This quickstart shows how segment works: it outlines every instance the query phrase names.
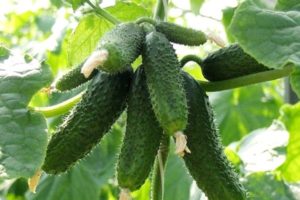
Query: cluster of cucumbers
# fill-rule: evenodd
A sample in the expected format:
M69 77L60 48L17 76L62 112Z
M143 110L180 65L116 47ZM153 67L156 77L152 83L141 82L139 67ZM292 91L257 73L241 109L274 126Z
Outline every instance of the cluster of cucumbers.
M46 173L57 174L65 172L79 160L87 155L108 131L125 109L127 113L126 130L116 169L119 187L131 191L135 191L141 187L150 174L164 134L168 136L173 136L180 131L187 137L187 146L191 152L183 156L187 168L201 190L205 193L209 200L241 200L246 199L246 191L240 183L237 175L224 154L222 145L215 127L213 112L206 94L199 83L181 69L181 65L177 58L171 42L187 45L199 46L207 41L204 32L185 28L168 22L157 22L145 19L139 21L120 24L103 36L99 42L96 52L105 52L105 58L87 77L82 74L82 67L87 61L74 68L57 81L56 88L62 91L70 90L88 81L88 87L81 100L70 112L54 133L49 143L45 161L42 168ZM270 69L261 65L248 55L237 45L233 45L221 49L211 54L200 63L204 76L211 81L219 81ZM134 71L131 66L135 59L142 55L142 64Z

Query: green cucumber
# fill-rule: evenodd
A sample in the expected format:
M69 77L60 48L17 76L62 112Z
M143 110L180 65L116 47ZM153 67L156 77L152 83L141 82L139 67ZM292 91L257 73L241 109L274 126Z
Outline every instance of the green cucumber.
M180 44L192 46L198 46L205 43L207 40L206 36L202 31L184 27L182 26L177 25L173 23L165 22L157 22L155 27L157 31L162 33L167 37L169 41Z
M61 91L65 91L70 90L79 86L82 84L83 84L91 79L97 74L98 70L94 70L91 75L87 78L85 78L83 74L81 72L81 67L83 66L84 62L71 69L68 72L58 79L55 85L55 88Z
M146 83L144 69L140 66L135 74L133 84L132 84L128 100L127 121L126 131L117 166L117 178L120 187L134 191L140 188L147 178L154 163L155 157L159 148L161 138L163 134L163 131L156 119L152 107Z
M220 81L238 77L251 74L269 70L271 69L259 63L253 58L249 55L245 53L241 47L237 44L234 44L227 47L218 50L212 53L202 61L201 66L202 72L205 78L210 81Z
M119 74L113 75L103 72L99 72L90 84L86 92L79 103L72 109L70 113L64 121L58 128L48 144L45 161L42 168L46 173L53 174L57 174L66 171L80 159L90 152L93 147L100 141L104 134L108 132L110 128L125 108L131 79L132 75L132 71L126 71Z
M153 108L158 121L168 135L173 135L175 132L184 130L187 123L187 103L183 85L182 77L180 74L180 65L177 59L174 49L166 37L161 33L155 31L147 34L142 54L144 69L145 67L146 78Z
M118 25L113 29L105 34L101 39L98 45L97 50L104 50L108 51L108 57L106 61L100 66L98 68L104 71L111 73L115 73L123 71L140 55L144 38L144 33L141 27L135 23L125 23Z
M208 98L205 92L199 84L190 76L186 73L182 72L185 82L185 88L187 95L189 111L188 123L187 127L184 131L188 139L187 144L191 151L191 154L185 154L184 159L185 163L190 173L195 180L199 188L205 193L209 200L242 200L246 199L246 193L231 165L224 154L222 145L219 138L214 122L213 112L208 100Z

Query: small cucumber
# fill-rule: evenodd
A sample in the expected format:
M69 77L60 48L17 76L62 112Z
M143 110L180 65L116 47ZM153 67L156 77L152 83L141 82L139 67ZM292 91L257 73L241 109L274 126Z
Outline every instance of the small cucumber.
M177 59L174 49L166 37L161 33L155 31L147 34L142 55L146 76L147 84L148 86L152 104L156 117L167 134L172 135L176 132L184 130L187 123L187 103L183 85L182 77L180 74L180 65Z
M125 108L131 79L132 75L132 71L125 71L125 72L113 75L103 72L99 72L90 84L86 92L79 103L74 107L64 121L58 128L48 144L45 161L42 167L44 171L50 174L57 174L66 171L80 159L90 152L93 147L100 141L104 134L108 132L110 128Z
M84 62L83 62L69 71L60 78L56 83L55 88L61 91L65 91L70 90L77 87L93 78L96 74L97 74L98 70L94 70L92 74L87 78L85 78L83 74L81 72L81 67L83 66Z
M192 46L198 46L205 43L207 40L206 36L202 31L184 27L182 26L177 25L173 23L165 22L157 22L155 27L157 31L162 33L167 37L169 41L180 44Z
M97 50L104 50L108 51L108 56L107 60L102 64L104 65L97 67L100 69L107 72L111 73L115 73L126 70L127 67L140 55L144 38L144 33L141 27L134 23L124 23L119 25L118 25L113 29L105 34L101 39L98 45Z
M154 112L153 112L145 77L143 66L140 66L135 74L133 83L130 92L128 102L126 131L117 166L117 175L119 186L133 191L141 187L149 175L155 159L155 157L159 148L161 138L163 134L163 131L156 120Z
M224 154L222 145L215 127L213 113L212 109L209 103L208 98L201 86L190 76L186 73L182 72L185 82L185 88L187 95L189 112L188 123L187 127L184 131L188 139L187 144L191 151L191 154L185 154L184 159L185 163L190 173L195 180L199 188L205 193L209 200L242 200L246 199L246 193L231 165Z
M259 63L253 58L249 55L245 53L241 47L237 43L224 48L222 48L212 53L202 61L201 66L202 72L205 78L210 81L220 81L238 77L254 73L270 70L271 69Z

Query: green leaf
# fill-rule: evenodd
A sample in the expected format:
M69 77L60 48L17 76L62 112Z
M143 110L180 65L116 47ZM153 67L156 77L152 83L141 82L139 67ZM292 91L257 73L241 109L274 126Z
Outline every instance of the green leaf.
M295 68L294 70L290 76L290 83L294 92L297 94L298 98L300 98L300 68L296 67Z
M205 0L190 0L191 9L194 14L199 14L200 9Z
M283 164L279 169L280 172L281 170L282 175L286 180L291 182L295 182L300 180L300 175L299 171L300 167L300 136L299 132L300 128L300 103L298 103L294 105L286 105L282 107L281 111L281 115L280 120L284 123L286 127L289 132L289 142L287 148L287 156L286 160Z
M80 6L86 2L86 0L65 0L72 5L73 10L75 10L80 7Z
M104 33L113 28L112 24L103 18L100 17L95 14L91 14L83 17L80 21L74 32L71 36L69 43L68 56L69 62L71 66L81 63L85 59L94 51L96 47L98 42ZM122 21L132 21L143 16L149 16L150 14L146 9L133 3L119 2L114 6L107 8L107 11L117 18Z
M86 58L90 55L91 52L95 49L98 42L102 35L112 27L112 25L104 19L103 18L99 18L96 14L91 14L83 17L80 21L78 25L72 35L69 41L68 55L68 59L71 66L73 66L80 63Z
M210 99L212 103L215 113L216 120L221 136L223 144L227 145L234 141L238 141L239 140L253 130L259 128L268 126L272 123L273 119L278 117L278 110L282 104L282 97L278 93L274 85L268 83L261 85L254 85L242 88L215 93L210 94Z
M245 179L244 184L250 195L249 195L251 200L296 200L293 195L288 186L281 180L273 174L270 173L258 172L245 177Z
M0 44L0 61L7 59L9 57L10 53L8 49Z
M164 199L181 200L185 199L189 199L189 193L192 180L191 176L189 176L183 160L174 153L175 151L175 146L173 142L171 142L170 149L169 158L168 156L165 172L165 185L164 183L165 192Z
M144 7L138 5L134 3L126 2L123 1L119 2L114 6L108 7L106 10L122 22L133 21L139 18L144 17L149 17L151 16L151 12Z
M116 161L117 157L116 155L122 140L122 128L119 124L115 124L111 132L104 137L99 145L93 150L91 154L64 174L59 176L44 175L41 180L40 184L38 186L36 194L28 193L27 196L30 200L78 200L99 200L100 190L115 173L115 169L114 165Z
M285 149L287 145L289 136L287 131L282 123L278 121L274 121L274 123L268 128L264 128L256 130L251 133L243 138L240 143L238 150L238 154L242 160L244 165L244 170L246 173L253 172L266 171L270 171L274 170L279 166L285 161Z
M235 12L236 8L237 7L228 7L223 10L222 11L223 15L222 16L222 22L224 26L228 41L232 43L236 41L235 40L233 36L231 34L229 30L228 30Z
M47 125L45 119L41 114L33 112L27 109L27 106L32 96L40 89L51 81L51 73L46 65L39 63L36 59L26 63L24 56L16 55L10 57L2 62L0 60L0 145L0 177L8 178L31 177L41 165L44 159L47 142Z
M276 9L281 10L298 10L299 12L300 8L300 4L299 0L277 0Z
M276 11L260 7L259 5L252 0L247 0L238 7L234 16L229 30L236 40L247 53L266 66L279 69L291 63L296 65L300 65L300 33L300 12L292 11L283 12L281 11Z

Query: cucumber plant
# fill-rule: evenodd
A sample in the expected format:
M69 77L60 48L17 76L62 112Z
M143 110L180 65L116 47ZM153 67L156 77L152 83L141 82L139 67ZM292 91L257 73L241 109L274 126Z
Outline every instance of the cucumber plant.
M54 94L41 92L50 90L46 88L34 95L43 86L49 85L51 73L44 62L40 63L28 56L22 56L22 62L11 59L13 51L0 45L0 132L0 174L0 179L24 177L28 179L29 189L34 192L42 171L54 179L62 177L72 180L72 172L79 174L90 182L103 182L95 178L103 174L102 169L86 170L96 163L89 160L95 155L97 162L108 164L104 168L108 171L113 171L117 180L110 182L117 187L114 195L123 200L138 196L136 191L144 187L152 190L146 192L152 200L166 199L164 191L168 189L164 172L177 167L167 160L175 156L191 176L197 186L209 200L243 200L253 196L244 180L248 172L232 166L224 149L215 121L215 115L207 92L226 90L290 76L294 87L299 93L299 56L294 43L278 54L277 48L282 48L277 33L297 26L298 19L293 19L297 6L293 7L286 18L280 17L286 14L286 4L279 2L272 14L279 12L280 23L268 27L281 27L272 31L276 37L271 37L272 44L266 38L250 41L245 36L252 38L251 20L238 21L247 6L262 13L267 14L251 0L246 0L236 14L232 14L232 27L235 43L211 52L205 57L198 55L185 55L179 62L173 43L185 45L206 51L206 43L209 37L205 32L176 24L167 16L168 0L158 0L156 10L152 19L144 12L126 13L127 7L138 8L136 4L118 2L119 7L103 9L87 0L81 1L69 1L75 9L85 3L93 9L83 12L87 15L82 18L92 19L79 24L80 30L89 29L89 37L79 37L75 31L69 36L66 32L66 38L78 39L75 52L78 57L74 63L80 63L51 84L59 91ZM118 156L110 155L111 162L106 162L101 154L110 152L107 142L111 128L125 134L117 146ZM196 62L205 80L197 80L184 71L186 63L191 61ZM25 164L24 152L35 152L36 160L32 159ZM35 100L44 99L43 103L52 106L38 107ZM12 155L13 148L25 150L18 155ZM57 56L45 60L53 66L53 60L60 61ZM13 143L14 138L21 138L25 145ZM63 97L64 101L54 100L46 95ZM36 132L41 134L32 139L28 135ZM169 150L174 148L171 138L175 140L175 155ZM248 23L246 31L240 31L237 27L244 29L243 23ZM265 53L270 47L274 47L274 53ZM289 108L283 108L282 113L290 113ZM287 128L294 132L294 127L287 123ZM285 167L276 169L276 173L281 173ZM93 188L96 195L99 200L99 190ZM253 48L262 44L268 44L261 48ZM78 199L91 199L79 195ZM47 124L50 132L47 140ZM109 199L111 194L100 198ZM62 47L57 47L56 52L60 51ZM85 87L76 88L85 83ZM267 18L258 23L261 25ZM87 59L85 50L89 53ZM100 154L97 148L102 148ZM193 13L200 9L200 5ZM260 31L267 29L263 27Z

